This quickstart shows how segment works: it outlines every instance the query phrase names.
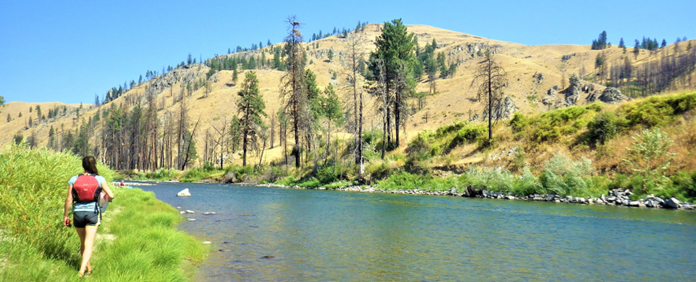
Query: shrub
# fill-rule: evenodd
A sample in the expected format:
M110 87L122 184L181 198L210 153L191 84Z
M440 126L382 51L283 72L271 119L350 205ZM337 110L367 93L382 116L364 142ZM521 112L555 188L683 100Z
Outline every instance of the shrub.
M506 169L500 168L477 167L473 166L466 172L468 180L473 184L480 187L487 187L485 188L490 191L507 192L505 193L514 191L515 176Z
M526 166L523 170L522 174L517 181L512 192L516 195L521 196L527 196L529 195L543 193L544 190L542 185Z
M167 180L176 178L178 174L178 170L172 169L161 168L151 172L148 172L145 176L146 179L159 180Z
M621 121L616 115L611 112L607 112L596 116L592 121L587 124L588 130L586 135L588 140L591 145L603 144L617 134L620 130L622 126Z
M634 141L630 148L626 148L629 152L627 157L623 161L634 171L641 175L643 182L639 192L644 193L650 191L645 187L647 182L654 183L659 187L667 179L664 175L664 171L668 168L675 154L667 151L674 143L666 133L656 127L651 130L644 130L640 133L632 137Z
M557 153L550 159L545 162L545 166L540 177L541 183L547 192L564 196L572 194L581 194L586 193L588 188L591 184L591 180L589 177L593 170L591 166L591 160L583 157L581 161L573 161L565 155L561 153Z

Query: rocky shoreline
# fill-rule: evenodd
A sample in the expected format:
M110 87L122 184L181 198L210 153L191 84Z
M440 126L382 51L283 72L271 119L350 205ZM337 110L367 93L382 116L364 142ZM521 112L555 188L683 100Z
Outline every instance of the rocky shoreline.
M610 190L606 196L604 194L600 197L588 197L590 198L568 196L564 197L557 195L539 194L535 194L527 196L517 196L500 192L492 192L485 189L478 189L469 184L462 193L453 187L449 190L443 191L425 191L418 189L385 190L370 186L350 186L332 189L324 187L312 187L288 186L277 184L256 184L255 186L282 188L291 189L303 189L326 190L371 193L383 193L400 194L423 195L448 196L493 199L539 201L559 203L567 203L593 205L599 205L620 206L642 208L662 208L667 209L690 210L696 209L696 205L686 202L681 202L675 198L663 199L653 195L649 195L635 201L629 198L633 194L630 190L621 188Z

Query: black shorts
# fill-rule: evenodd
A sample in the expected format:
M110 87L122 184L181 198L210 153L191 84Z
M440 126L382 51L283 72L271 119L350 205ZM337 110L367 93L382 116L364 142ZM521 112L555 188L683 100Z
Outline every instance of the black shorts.
M89 211L74 211L73 214L73 225L77 228L85 228L85 226L100 226L100 219L99 212Z

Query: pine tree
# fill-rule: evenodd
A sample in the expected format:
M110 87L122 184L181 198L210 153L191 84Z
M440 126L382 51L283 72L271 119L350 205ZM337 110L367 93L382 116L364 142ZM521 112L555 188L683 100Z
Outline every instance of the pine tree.
M380 77L379 70L376 63L377 58L384 59L384 65L386 88L386 92L389 96L393 94L394 98L386 108L394 113L394 120L396 132L395 145L398 147L400 143L399 130L402 126L408 112L404 110L406 103L406 99L411 93L415 87L415 82L412 77L412 73L413 66L416 62L415 53L415 48L413 40L414 34L409 32L400 19L396 19L390 22L385 22L382 33L377 39L375 43L377 49L370 55L371 67L374 77ZM387 130L386 134L387 142L391 144L391 114L387 112Z
M638 40L635 41L635 46L633 50L634 54L634 58L635 56L636 60L640 52L640 45Z
M246 159L248 146L256 143L258 136L257 127L263 125L263 120L260 118L267 115L264 111L265 107L265 103L260 93L258 79L254 71L246 72L245 79L242 85L242 89L238 92L239 98L237 102L237 106L241 128L243 141L242 150L243 148L243 166L246 166Z

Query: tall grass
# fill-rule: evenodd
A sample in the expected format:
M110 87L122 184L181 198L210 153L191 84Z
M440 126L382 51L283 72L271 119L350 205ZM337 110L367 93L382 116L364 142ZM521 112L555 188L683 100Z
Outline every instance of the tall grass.
M79 239L74 229L62 226L63 205L67 191L67 179L83 171L79 157L71 154L59 153L44 149L28 149L21 145L7 148L0 156L0 262L6 266L0 267L0 281L76 281L79 262ZM116 199L104 217L104 223L97 234L112 233L116 239L111 242L98 240L92 262L95 270L92 276L101 281L182 281L187 277L180 271L184 256L191 262L200 261L204 254L203 247L190 236L175 230L174 225L181 220L176 210L155 199L153 194L136 189L126 190L115 189ZM98 165L99 172L110 182L114 173L106 167Z

